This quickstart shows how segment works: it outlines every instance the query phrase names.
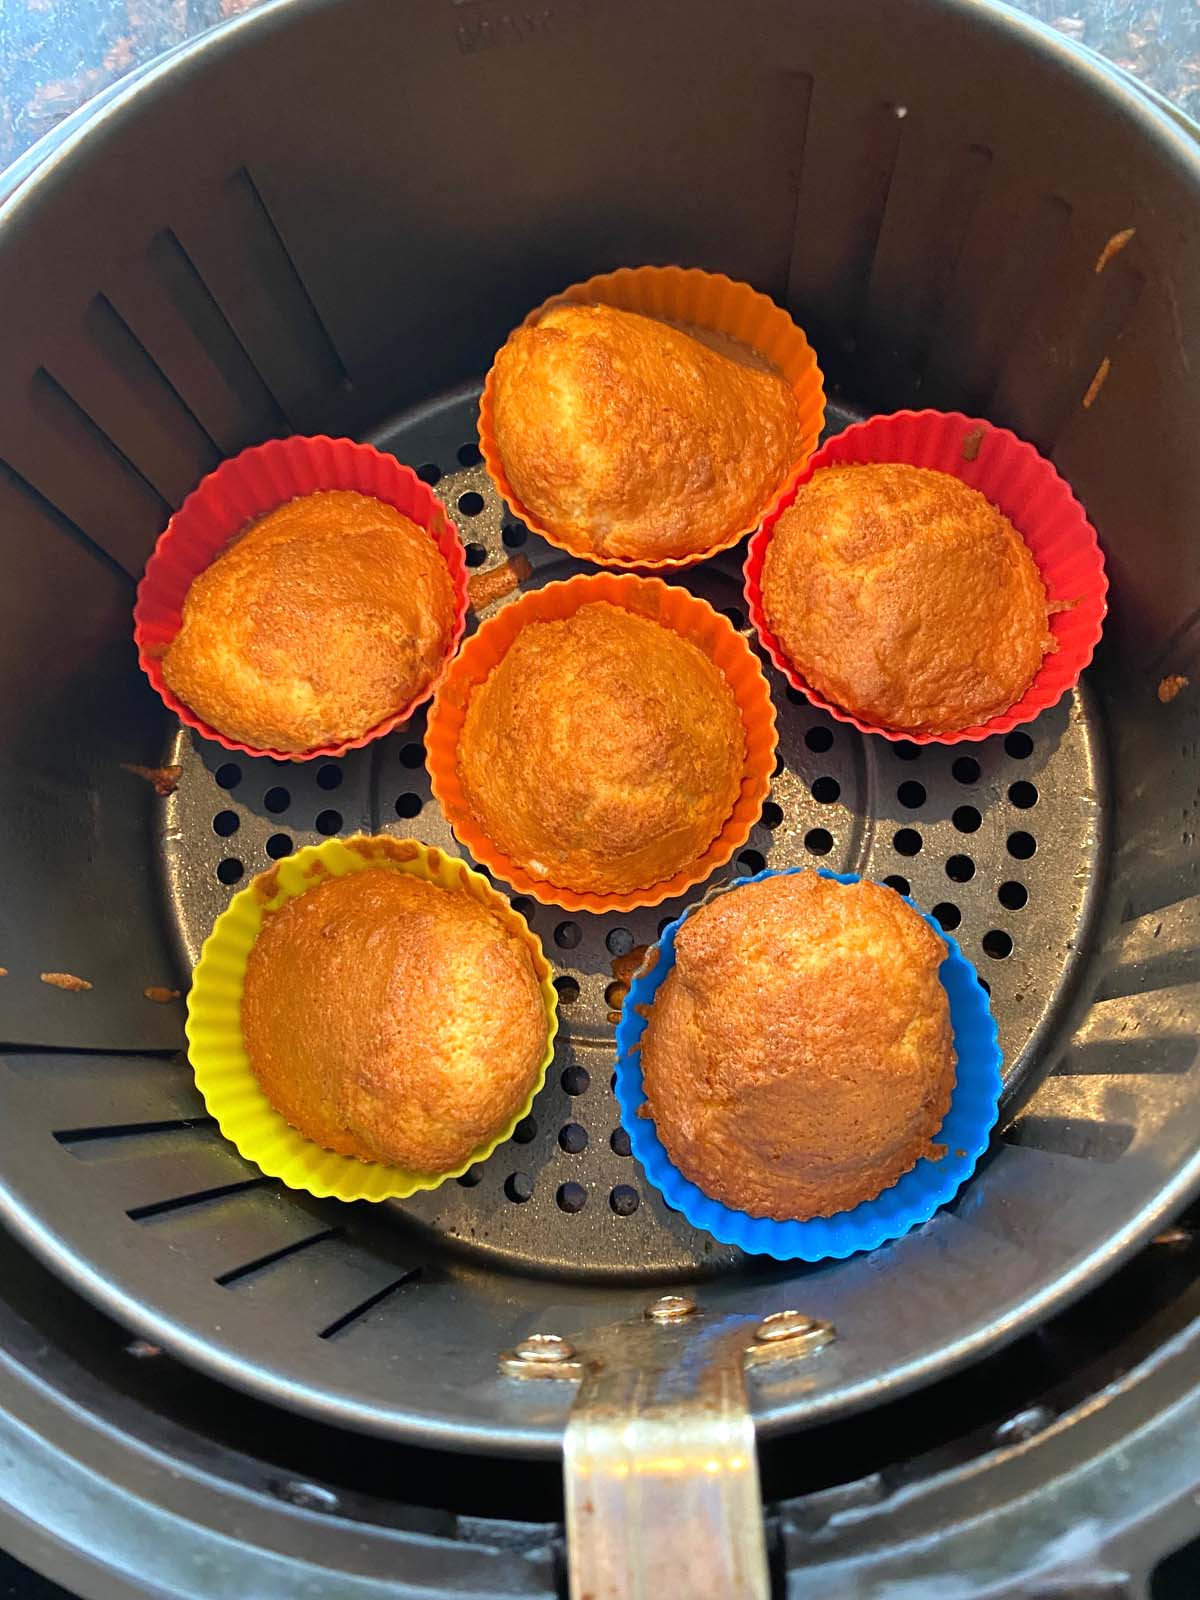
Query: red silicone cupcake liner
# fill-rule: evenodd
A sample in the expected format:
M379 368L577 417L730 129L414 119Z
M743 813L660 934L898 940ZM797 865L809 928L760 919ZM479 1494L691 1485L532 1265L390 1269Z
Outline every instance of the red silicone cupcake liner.
M463 637L468 605L467 572L462 542L445 509L411 469L369 445L346 439L295 436L250 447L206 476L175 513L158 540L139 585L134 610L134 634L139 664L162 701L184 724L227 750L291 761L336 757L375 741L406 722L420 705L429 700ZM229 738L203 721L169 689L162 674L162 659L181 626L183 602L191 583L247 524L299 496L329 490L354 490L393 506L430 535L447 564L454 589L455 610L445 658L430 684L406 705L356 739L296 753L257 748Z
M762 644L777 669L815 706L864 733L916 744L978 742L1031 721L1073 689L1094 655L1107 609L1107 577L1096 533L1067 482L1034 447L1007 430L960 414L928 410L876 416L829 439L810 461L795 486L751 539L744 568L747 610ZM765 618L761 585L765 555L776 524L814 473L832 464L898 462L947 472L985 495L1021 532L1036 562L1052 609L1048 624L1059 648L1044 657L1040 670L1021 700L988 721L953 733L937 734L899 730L872 724L829 702L805 681L785 655Z

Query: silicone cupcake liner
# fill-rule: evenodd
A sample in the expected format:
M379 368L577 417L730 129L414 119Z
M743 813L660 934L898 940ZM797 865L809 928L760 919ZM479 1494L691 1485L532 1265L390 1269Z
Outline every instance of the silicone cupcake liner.
M427 762L433 790L457 838L478 862L519 891L545 904L599 913L657 905L704 880L742 847L759 816L773 777L776 743L775 715L766 679L752 649L723 616L686 591L655 578L599 573L558 582L521 596L483 624L467 642L441 684L429 716L426 737ZM470 811L458 772L458 748L469 699L507 652L519 631L529 623L569 617L585 604L605 601L665 625L699 647L723 673L737 701L745 732L746 760L740 795L724 827L701 857L673 876L639 890L607 894L572 890L533 876L489 840Z
M359 836L345 840L334 838L287 857L235 895L214 926L195 969L187 1005L188 1052L198 1088L223 1135L266 1174L322 1199L383 1201L433 1189L493 1154L528 1114L552 1060L557 1029L556 995L541 944L524 920L486 880L460 860L413 841ZM539 980L549 1025L546 1049L531 1094L504 1127L454 1170L433 1176L388 1164L367 1162L330 1152L293 1128L271 1104L252 1072L242 1037L241 1008L247 960L267 912L302 894L327 877L340 877L380 865L471 896L527 943Z
M889 740L948 745L983 740L1035 719L1076 685L1099 641L1107 608L1107 577L1097 536L1069 485L1043 455L1008 430L960 414L924 411L879 416L851 426L826 442L750 541L744 572L748 612L764 649L791 685L835 719ZM1026 540L1043 579L1053 610L1049 622L1059 650L1046 656L1035 679L1021 699L1003 713L967 729L945 734L909 732L871 724L823 698L793 667L765 619L761 586L764 561L776 522L794 501L799 488L821 469L836 463L900 462L947 472L984 494L1010 520Z
M783 484L753 522L730 532L726 538L702 551L682 557L647 559L601 557L543 524L521 502L504 469L494 432L493 365L485 381L479 412L479 443L489 476L511 513L551 544L595 565L648 571L671 570L691 566L733 546L778 505L795 484L818 440L824 424L825 395L817 358L803 331L767 296L724 275L691 268L645 266L598 275L554 295L526 316L522 326L534 324L550 309L561 304L602 304L648 315L660 320L728 335L770 360L789 382L799 408L803 433L799 453Z
M674 962L675 938L684 921L709 899L763 879L807 869L768 870L723 886L668 926L648 954L623 1003L617 1031L616 1097L633 1152L650 1182L691 1223L726 1244L783 1261L843 1258L896 1239L934 1216L972 1174L996 1122L1001 1088L1001 1053L986 991L955 941L910 899L906 900L946 943L948 953L938 974L948 995L958 1063L951 1103L935 1139L947 1152L938 1160L924 1158L877 1197L826 1218L783 1222L735 1211L707 1195L673 1166L651 1120L638 1115L645 1099L639 1055L650 1005ZM821 870L820 875L845 884L861 881L856 875Z
M162 659L181 625L184 599L192 582L251 521L299 496L325 490L355 490L394 507L430 534L447 564L454 589L454 615L445 660L450 661L464 633L468 603L467 570L461 539L443 507L410 468L371 446L346 439L298 436L254 446L225 462L202 480L172 517L157 542L138 587L134 613L134 636L141 668L166 706L188 727L227 750L291 761L337 757L374 741L400 726L434 693L437 677L420 695L358 738L298 753L256 748L229 738L204 722L170 690L162 674Z

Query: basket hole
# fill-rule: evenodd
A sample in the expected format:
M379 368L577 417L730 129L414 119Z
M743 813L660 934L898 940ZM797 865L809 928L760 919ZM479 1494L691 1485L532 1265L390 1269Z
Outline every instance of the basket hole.
M902 856L911 857L917 855L922 848L922 837L917 830L910 828L902 828L896 832L893 838L893 846L896 852Z
M753 876L765 870L766 864L765 857L759 852L751 849L747 849L739 854L737 861L738 866L747 874Z
M605 987L605 1003L611 1011L620 1011L629 992L629 985L621 980L614 980Z
M219 766L215 774L215 780L218 786L225 790L231 790L241 782L243 776L241 767L237 764L232 762L227 762Z
M227 886L231 886L239 881L244 873L244 866L241 860L234 858L226 858L220 862L216 870L216 874L220 882Z
M479 1165L474 1165L458 1177L457 1182L462 1188L472 1188L476 1186L482 1181L483 1171Z
M293 846L291 837L282 833L277 833L269 836L265 847L267 855L272 859L276 860L281 859L291 853Z
M407 792L399 796L395 803L395 809L398 816L407 819L415 818L422 811L423 802L420 796L412 792Z
M783 755L777 752L773 773L773 777L778 777L786 770L786 766Z
M965 833L973 833L980 828L982 821L981 813L974 807L965 805L956 808L952 815L952 821L956 830Z
M505 1179L504 1192L508 1200L514 1203L521 1204L526 1202L532 1197L534 1190L533 1180L529 1175L523 1172L514 1172Z
M967 756L955 758L951 769L954 779L964 785L972 785L978 782L981 771L980 764L975 758Z
M559 1131L558 1142L561 1149L568 1154L580 1154L586 1149L589 1141L587 1133L583 1126L575 1122L571 1122L564 1125Z
M740 630L746 626L746 619L741 609L736 606L721 608L721 615L727 619L736 630Z
M583 1095L588 1089L590 1085L590 1074L583 1066L573 1065L563 1069L560 1080L562 1088L569 1096L576 1097Z
M901 805L909 809L918 809L925 803L927 796L926 788L920 783L914 780L907 780L899 785L897 791L897 797Z
M911 885L905 877L898 875L889 875L883 879L883 883L902 896L907 896L911 894Z
M610 1146L614 1154L622 1158L631 1156L631 1143L627 1131L622 1127L617 1127L610 1136Z
M793 685L789 684L786 689L786 697L791 704L798 706L803 705L807 703L805 695Z
M985 934L982 941L982 947L989 957L999 960L1005 959L1011 954L1013 947L1013 941L1009 934L1002 930L994 929Z
M558 994L560 1002L564 1004L571 1004L579 998L580 990L579 982L570 975L557 977L554 981L554 986Z
M977 975L978 981L980 985L987 995L990 997L991 993L991 987L987 980Z
M343 819L341 813L332 809L327 809L319 813L315 820L316 830L323 835L328 836L336 835L341 829L343 825Z
M1037 804L1039 797L1038 790L1034 784L1024 780L1013 783L1009 788L1008 795L1010 803L1015 807L1021 809L1029 809Z
M921 754L920 747L908 741L900 741L893 745L894 754L897 758L904 761L916 761Z
M627 954L633 949L635 941L630 930L621 926L609 930L605 941L608 951L615 956L622 956Z
M1037 847L1036 840L1032 834L1024 831L1015 831L1008 836L1007 847L1009 854L1016 859L1023 860L1029 859L1035 854Z
M290 792L282 786L274 786L265 792L263 802L265 809L273 814L279 814L287 810L291 802Z
M657 937L661 939L664 935L666 931L676 919L669 916L661 919L657 926Z
M829 728L822 726L815 726L807 730L805 737L805 744L812 753L827 753L833 746L833 733Z
M626 1217L633 1215L638 1209L640 1202L639 1192L631 1185L619 1184L612 1189L609 1199L611 1208L616 1215Z
M828 854L832 849L834 841L829 831L823 828L813 828L805 834L805 848L812 854L820 856Z
M505 526L502 533L502 542L507 549L517 549L524 545L528 537L528 530L523 524L513 523Z
M974 877L976 868L973 859L966 855L956 854L948 858L945 869L948 877L954 882L963 883L971 881Z
M528 1116L519 1121L513 1133L512 1137L515 1142L521 1144L530 1144L536 1139L538 1130L536 1121L532 1116Z
M761 824L769 830L773 830L780 826L784 819L784 813L782 809L776 802L766 801L763 806L760 819Z
M327 764L320 767L317 772L316 779L319 788L327 792L335 790L343 783L343 773L341 767L335 764Z
M815 779L811 786L811 792L814 800L822 804L830 804L836 802L840 795L840 785L835 778L825 775Z
M220 837L228 837L237 832L240 825L240 819L235 812L228 810L222 810L213 819L212 826L215 833Z
M560 923L555 927L554 936L555 942L560 948L573 949L579 945L582 939L582 930L579 924L573 921L568 920Z
M584 1208L587 1198L587 1193L584 1187L576 1182L567 1182L560 1186L556 1194L556 1203L559 1209L568 1214L576 1214Z
M1019 760L1028 758L1032 754L1033 742L1030 736L1023 732L1015 731L1007 735L1004 742L1005 751L1011 758Z
M528 920L534 913L536 909L536 903L531 897L523 896L517 896L511 903L513 908L520 915Z
M1022 883L1011 879L1001 884L998 891L998 899L1005 908L1011 910L1021 910L1028 902L1028 891Z
M400 751L400 760L402 765L409 769L418 769L424 764L424 751L422 745L415 743L410 743L403 746Z
M475 491L469 491L459 496L457 503L458 508L465 516L474 517L484 510L485 503L482 495Z
M466 544L464 552L466 564L469 568L478 568L486 561L488 552L485 546L476 542L471 542Z
M962 918L960 908L951 902L941 902L933 907L931 914L944 931L952 931L960 925Z
M477 441L471 440L461 445L457 451L457 459L462 466L469 467L479 464L483 458Z
M436 485L441 479L443 474L440 468L435 463L424 463L416 468L416 475L421 481L430 486Z

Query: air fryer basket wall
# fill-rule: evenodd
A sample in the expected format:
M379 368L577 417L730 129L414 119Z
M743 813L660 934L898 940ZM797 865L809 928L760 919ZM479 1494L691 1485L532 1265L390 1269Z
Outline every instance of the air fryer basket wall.
M1154 685L1191 659L1197 601L1194 359L1200 162L1185 135L1109 74L1013 18L936 0L678 5L586 0L517 20L493 6L290 0L229 29L111 105L16 195L0 222L0 503L3 507L0 768L7 809L0 990L0 1182L5 1213L24 1239L113 1314L233 1383L335 1421L452 1445L553 1451L568 1401L561 1385L519 1390L496 1375L495 1352L539 1326L571 1331L639 1310L652 1283L697 1276L711 1308L762 1313L795 1302L839 1325L814 1389L764 1378L754 1396L760 1427L817 1420L926 1380L1015 1333L1113 1266L1196 1186L1195 696L1159 704ZM729 1260L664 1211L614 1146L605 992L616 921L563 936L550 909L537 922L578 998L532 1142L468 1187L389 1213L342 1213L264 1184L208 1127L180 1062L180 1011L146 1000L145 986L178 986L237 869L265 866L268 842L368 823L445 839L403 737L331 774L242 763L176 736L138 676L128 636L132 583L170 509L218 458L274 431L356 431L436 468L461 524L486 561L514 542L470 452L472 400L493 348L530 304L587 272L645 260L691 262L748 279L789 305L815 340L837 401L834 419L906 404L956 405L1016 428L1050 452L1086 501L1108 551L1115 608L1090 687L1031 729L1032 748L972 747L981 771L963 780L945 751L917 761L851 741L781 695L783 826L756 830L751 850L771 861L808 856L909 881L920 900L955 904L972 959L993 929L1014 943L989 971L1009 1055L1008 1129L963 1201L891 1251L806 1273ZM184 777L168 803L120 765L178 760ZM735 566L696 579L720 605L739 606ZM591 1192L581 1213L556 1206L556 1187L581 1172ZM77 995L37 982L42 970L83 973L95 987ZM557 1140L568 1121L590 1134L583 1166ZM528 541L538 580L570 569ZM1026 908L996 902L1006 881L1029 886ZM670 907L621 925L644 939Z

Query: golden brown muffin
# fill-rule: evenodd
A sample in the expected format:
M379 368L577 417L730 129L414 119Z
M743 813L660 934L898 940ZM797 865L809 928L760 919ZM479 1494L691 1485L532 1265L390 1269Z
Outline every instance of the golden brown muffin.
M767 550L761 582L765 617L787 656L812 687L831 702L881 727L944 734L975 725L1005 711L1022 697L1056 643L1047 623L1047 594L1032 555L1018 531L983 495L947 473L903 464L832 466L816 472L778 522Z
M432 537L390 505L354 491L328 491L296 498L254 523L193 580L184 602L182 626L163 660L163 677L178 697L216 731L254 747L296 753L360 737L429 687L449 644L454 614L454 592L449 570Z
M956 1063L947 995L937 976L946 946L896 892L865 882L846 886L807 872L761 880L719 897L690 917L676 933L674 965L655 997L640 1054L649 1114L674 1165L708 1195L747 1214L783 1220L832 1215L878 1195L923 1157L942 1153L931 1143L950 1103Z
M786 478L802 447L799 409L785 378L754 353L727 340L721 350L667 323L606 306L559 305L534 324L516 329L496 357L494 372L494 430L505 472L525 508L568 544L606 558L655 559L697 554L752 526Z
M328 880L268 913L248 959L242 1005L243 1036L252 1068L267 1097L292 1126L330 1151L432 1174L451 1171L504 1127L524 1104L535 1084L547 1039L547 1018L529 947L473 899L381 865Z
M686 867L708 848L735 807L743 775L745 738L737 703L721 672L697 646L656 622L606 602L593 602L566 619L528 623L468 703L457 757L466 801L486 836L531 874L567 890L617 893L648 887Z

